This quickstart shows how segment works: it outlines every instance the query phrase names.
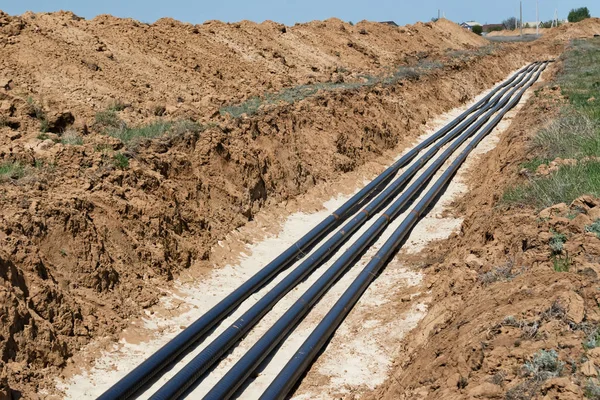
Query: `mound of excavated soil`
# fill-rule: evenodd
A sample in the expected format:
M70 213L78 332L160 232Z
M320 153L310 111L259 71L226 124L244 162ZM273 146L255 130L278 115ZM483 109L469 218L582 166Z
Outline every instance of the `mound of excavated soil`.
M555 54L556 47L509 46L483 47L488 42L447 21L396 28L366 21L352 26L335 19L287 27L270 22L228 24L213 22L195 26L164 19L152 25L105 16L86 21L70 13L28 14L18 17L0 15L0 219L1 377L26 397L32 399L71 355L95 337L116 335L130 317L157 302L166 283L186 268L214 268L210 260L213 246L264 209L305 193L309 188L332 181L393 149L399 151L420 135L425 121L466 101L530 60ZM130 126L160 120L191 119L203 123L202 128L187 129L127 147L93 122L95 114L116 103L115 115ZM220 107L280 89L321 82L349 84L346 90L320 91L291 104L274 104L253 116L235 119L219 114ZM388 76L402 66L426 65L421 74L405 69L400 80L357 87L350 84L372 82L374 76ZM14 170L4 173L8 162Z
M171 19L162 19L151 25L104 15L87 22L69 12L49 14L26 14L17 18L0 13L0 84L13 87L8 100L19 101L17 93L29 95L53 109L68 110L74 115L78 125L89 123L95 112L106 108L112 99L132 106L126 110L127 120L137 120L154 114L158 107L166 117L184 117L207 120L224 105L285 87L343 78L351 72L370 73L382 72L385 68L449 49L465 50L486 44L483 39L464 31L448 20L399 28L377 23L363 22L353 26L336 19L287 27L273 22L256 23L245 21L233 24L212 21L199 25L184 24Z
M504 30L502 31L494 31L487 34L487 36L492 37L506 37L519 36L521 32L520 30ZM523 28L523 34L528 35L533 35L537 33L537 30L534 28ZM551 29L544 28L540 28L539 33L541 35L551 31Z
M572 23L563 25L557 28L551 29L541 40L550 42L551 41L557 41L564 42L575 39L586 38L590 38L597 34L600 34L600 18L589 18L577 23Z

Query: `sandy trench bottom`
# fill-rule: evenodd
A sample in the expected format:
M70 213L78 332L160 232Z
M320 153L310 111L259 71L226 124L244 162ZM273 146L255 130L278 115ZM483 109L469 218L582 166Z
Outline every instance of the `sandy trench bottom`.
M294 395L295 399L357 398L384 382L399 349L397 344L427 313L427 298L415 304L411 299L427 288L421 287L422 275L417 271L406 267L406 257L417 253L432 241L446 238L460 229L463 219L444 214L450 203L469 191L464 182L470 168L476 167L478 158L494 148L516 114L532 93L529 89L518 104L470 155L438 202L414 229L401 250L369 288L340 327L326 349L313 365ZM320 211L312 213L294 213L284 220L279 231L258 242L249 244L238 255L239 261L211 271L205 278L192 282L178 281L162 302L163 312L147 312L146 317L130 330L136 334L124 333L123 338L94 359L90 367L57 382L57 388L68 399L94 399L125 375L255 273L351 197L346 194L337 196L324 203ZM377 241L349 271L336 283L292 333L256 378L245 387L238 398L257 399L362 269L402 221L409 209L394 220ZM377 214L364 226L325 264L282 299L194 391L188 398L201 398L324 272L376 219ZM146 399L171 378L189 361L287 275L297 264L283 273L267 286L247 300L206 339L139 398ZM487 91L467 105L450 111L428 124L426 133L417 139L416 143L424 140L488 93ZM356 192L368 182L357 181ZM428 187L440 176L441 172L434 177ZM454 155L464 149L465 143ZM452 156L443 167L452 162ZM227 243L219 243L227 249Z

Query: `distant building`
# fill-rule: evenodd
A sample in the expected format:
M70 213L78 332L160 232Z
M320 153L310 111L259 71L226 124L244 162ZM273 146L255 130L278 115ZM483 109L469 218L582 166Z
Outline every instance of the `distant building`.
M384 21L379 23L389 25L395 27L396 27L400 26L393 21Z
M460 26L471 31L472 31L474 26L483 26L483 25L475 21L467 21L469 22L464 22L460 24Z

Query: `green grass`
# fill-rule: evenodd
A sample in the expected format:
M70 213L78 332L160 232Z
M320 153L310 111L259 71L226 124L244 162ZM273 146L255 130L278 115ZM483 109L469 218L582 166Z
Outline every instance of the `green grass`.
M116 111L111 109L106 110L98 112L95 116L95 124L103 128L110 127L116 128L120 126L122 122L119 118Z
M540 209L563 202L568 204L582 195L600 196L600 162L593 159L600 156L600 40L595 39L573 41L571 50L564 54L564 69L557 79L563 93L569 100L569 104L565 107L557 118L535 136L532 151L536 157L522 166L533 172L540 166L558 157L577 160L577 165L562 165L556 172L544 177L536 177L525 183L509 189L504 194L501 202L505 204L534 207Z
M25 166L18 162L6 162L4 163L0 163L0 181L9 180L18 180L26 175L26 170Z
M582 195L591 195L596 197L600 197L600 162L596 161L585 161L572 166L562 166L554 173L545 177L541 177L535 178L528 183L508 190L503 195L502 202L508 204L526 206L531 206L541 209L563 202L569 204Z
M526 169L531 172L534 173L536 172L538 168L542 165L548 164L551 160L540 158L535 158L531 160L521 164L521 169Z
M157 121L147 125L136 127L128 127L124 125L119 128L113 128L107 130L108 135L117 138L127 145L130 146L138 144L144 140L153 139L164 135L173 127L173 123L164 121Z
M567 254L563 256L564 255L558 255L554 254L552 258L553 264L553 269L557 272L567 272L569 271L571 266L572 266L572 261L571 257Z

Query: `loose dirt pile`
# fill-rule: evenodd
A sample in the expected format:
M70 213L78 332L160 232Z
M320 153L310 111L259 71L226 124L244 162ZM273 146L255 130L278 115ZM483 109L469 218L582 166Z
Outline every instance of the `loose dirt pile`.
M521 34L521 30L519 29L517 30L506 30L489 32L486 36L493 37L507 37L518 36ZM528 35L534 35L538 33L538 31L534 28L523 28L523 34ZM540 28L539 30L539 34L542 35L552 31L551 29L547 28Z
M449 240L440 242L415 257L415 264L427 274L426 285L433 300L428 315L401 345L401 351L389 381L369 397L375 399L439 399L486 398L531 399L575 399L598 396L596 377L600 361L598 346L600 316L597 286L600 273L600 235L590 228L600 216L600 200L588 197L579 198L571 204L560 204L539 212L527 209L499 207L498 202L505 189L520 179L520 164L526 161L533 135L556 114L564 103L558 87L551 84L538 91L502 138L497 148L482 159L479 168L472 172L469 195L455 203L454 213L466 216L461 232ZM593 25L584 24L583 31L589 32Z
M597 34L600 34L600 18L589 18L577 23L566 24L548 31L541 40L546 42L555 41L563 42L573 40L573 39L588 38L592 37Z

